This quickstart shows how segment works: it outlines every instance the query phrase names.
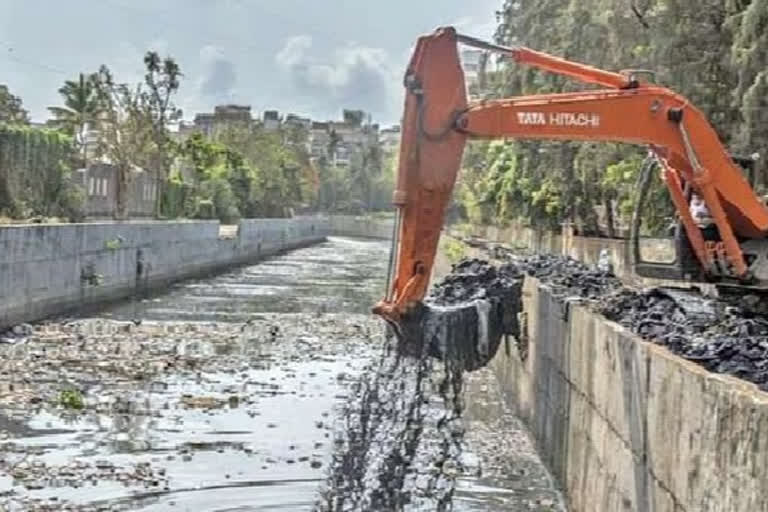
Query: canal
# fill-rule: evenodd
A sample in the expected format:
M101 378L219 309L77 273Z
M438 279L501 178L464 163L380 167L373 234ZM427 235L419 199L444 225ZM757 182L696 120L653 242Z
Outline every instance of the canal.
M45 322L0 347L0 510L273 511L311 511L328 470L340 406L346 402L350 386L381 352L382 326L367 312L383 292L389 244L383 241L330 238L326 243L295 251L215 277L175 285L162 295L135 298L92 316ZM520 423L507 409L490 374L480 370L467 378L467 472L458 481L454 510L562 510L559 495Z

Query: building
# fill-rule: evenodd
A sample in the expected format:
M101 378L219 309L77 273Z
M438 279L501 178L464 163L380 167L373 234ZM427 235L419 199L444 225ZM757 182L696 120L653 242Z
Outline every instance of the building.
M399 125L394 125L394 126L381 130L379 138L382 151L385 155L391 155L397 152L399 148L401 135L401 130Z
M273 131L279 129L281 124L280 116L278 111L274 110L264 111L262 121L264 129L269 131Z
M480 74L485 63L486 55L482 50L474 49L466 49L461 51L461 63L464 73L465 79L465 83L470 99L475 99L478 95L477 87L479 86Z
M193 133L200 133L207 137L215 137L218 132L224 127L229 126L240 126L244 128L250 128L253 124L254 120L252 116L250 105L244 105L227 104L214 106L214 113L200 113L196 114L192 123L181 121L179 124L178 130L173 136L178 140L183 140Z
M214 107L214 122L217 123L228 123L227 124L240 123L249 127L253 121L250 105L242 105L228 104L226 105L219 105Z
M81 186L86 195L84 210L85 215L90 219L113 218L117 211L118 189L118 174L115 166L103 162L91 163L87 168L78 169L72 176L73 182ZM126 199L126 214L132 218L150 217L154 216L158 190L157 183L153 175L135 166L131 172Z
M303 117L296 114L291 113L286 116L283 124L288 125L299 126L309 131L312 125L312 120L307 117Z
M311 124L309 136L310 152L310 156L313 160L317 160L323 157L327 157L328 149L331 138L330 137L329 123L325 122L313 122Z
M370 117L363 110L343 109L341 121L329 121L319 122L295 113L289 113L282 117L278 110L265 110L262 115L261 126L268 131L276 131L282 128L299 127L306 130L307 136L306 148L312 160L316 161L323 159L336 165L343 166L353 165L357 160L361 161L367 149L380 143L380 125L371 122ZM209 137L215 136L216 132L223 126L230 126L234 124L252 125L254 121L251 115L251 106L221 105L214 108L214 113L201 113L196 115L193 123L180 123L177 137L182 140L191 133L199 132ZM333 154L329 154L329 149L334 149Z
M214 114L210 113L200 113L195 116L194 121L194 131L202 134L207 137L212 137L214 134Z

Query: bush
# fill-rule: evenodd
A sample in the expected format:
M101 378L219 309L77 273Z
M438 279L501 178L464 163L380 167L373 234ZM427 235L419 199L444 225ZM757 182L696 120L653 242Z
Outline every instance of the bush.
M213 201L209 199L203 199L199 198L195 203L192 216L193 218L200 219L210 220L215 218L215 207Z
M82 187L76 184L68 182L63 188L58 199L58 213L61 217L65 217L70 222L83 222L85 218L86 193Z
M237 203L237 199L228 181L222 178L212 178L202 184L201 191L201 195L208 201L212 203L213 213L209 218L217 218L223 223L234 223L238 221L241 215ZM202 206L202 200L200 206Z

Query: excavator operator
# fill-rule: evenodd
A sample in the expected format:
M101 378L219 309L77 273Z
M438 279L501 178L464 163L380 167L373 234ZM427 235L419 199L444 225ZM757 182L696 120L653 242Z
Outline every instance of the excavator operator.
M711 215L703 199L697 193L692 193L690 205L690 212L696 224L700 230L705 241L711 241L715 242L720 240L719 232L714 220Z

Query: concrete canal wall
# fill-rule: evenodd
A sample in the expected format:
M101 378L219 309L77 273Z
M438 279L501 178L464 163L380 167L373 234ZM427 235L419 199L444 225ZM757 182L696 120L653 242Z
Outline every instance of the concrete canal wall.
M394 219L390 218L385 218L369 216L336 215L328 218L330 232L334 235L341 236L386 239L392 239Z
M502 347L491 364L508 402L529 427L546 462L567 493L571 512L621 511L652 512L748 511L768 509L768 493L764 490L768 475L768 395L749 383L710 372L640 338L584 307L553 297L548 288L535 279L527 278L524 288L524 333L519 345L511 342L509 352Z
M322 241L329 233L329 220L317 218L296 219L250 219L241 221L233 238L219 238L219 223L215 221L163 222L137 222L10 226L0 228L0 328L36 320L75 309L129 296L137 289L157 288L173 281L201 275L234 265L248 263L279 252Z

